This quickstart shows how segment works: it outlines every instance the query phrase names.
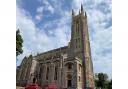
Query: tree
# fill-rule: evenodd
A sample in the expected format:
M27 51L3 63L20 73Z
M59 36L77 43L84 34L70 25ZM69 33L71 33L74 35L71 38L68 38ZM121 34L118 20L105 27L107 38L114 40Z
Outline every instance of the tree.
M21 35L20 34L19 28L16 32L16 56L17 56L23 53L22 44L23 44L23 40Z
M103 73L99 73L95 75L96 79L95 78L95 83L96 87L100 87L102 89L106 89L107 82L107 78L108 78L107 74Z
M107 89L112 89L112 80L108 81L107 85Z

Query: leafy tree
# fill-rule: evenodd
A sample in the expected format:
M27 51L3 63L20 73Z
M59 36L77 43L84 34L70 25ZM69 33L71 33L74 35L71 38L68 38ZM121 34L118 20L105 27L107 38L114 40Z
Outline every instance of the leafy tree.
M107 89L112 89L112 80L108 81L107 85Z
M107 86L107 80L108 76L106 73L99 73L95 75L95 79L96 77L95 82L96 87L98 87L102 89L109 89L105 87Z
M19 28L16 32L16 56L17 56L23 53L22 44L23 44L23 40L21 35L20 34Z

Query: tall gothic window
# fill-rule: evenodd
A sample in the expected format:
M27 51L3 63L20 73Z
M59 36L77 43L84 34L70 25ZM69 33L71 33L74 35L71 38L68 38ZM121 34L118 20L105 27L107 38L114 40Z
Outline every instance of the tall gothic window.
M79 47L80 49L80 38L78 38Z
M47 68L46 79L47 80L48 80L49 68L48 66Z
M77 36L79 33L79 22L77 22Z
M55 67L55 69L54 80L57 80L57 67Z
M72 64L68 64L68 70L71 70L72 68Z
M76 40L76 49L77 47L77 38Z
M76 35L78 35L78 22L76 25Z
M41 80L43 76L42 77L43 71L43 67L41 65L40 70L40 74L39 72L40 75Z

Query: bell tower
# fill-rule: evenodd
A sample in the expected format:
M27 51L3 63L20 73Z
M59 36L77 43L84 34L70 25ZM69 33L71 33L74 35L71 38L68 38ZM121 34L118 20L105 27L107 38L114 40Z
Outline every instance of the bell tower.
M94 83L93 70L93 66L91 58L91 51L90 46L89 35L88 31L87 16L85 11L84 13L83 5L81 5L81 10L79 10L79 14L77 15L76 16L74 10L72 10L72 17L71 30L71 34L70 49L70 53L69 57L77 57L82 60L82 65L83 73L82 77L83 75L83 84L82 82L83 89L93 89L94 87Z

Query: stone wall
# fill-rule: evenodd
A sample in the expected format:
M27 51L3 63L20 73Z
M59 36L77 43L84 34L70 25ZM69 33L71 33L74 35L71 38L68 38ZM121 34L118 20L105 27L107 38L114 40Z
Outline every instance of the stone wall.
M76 89L82 89L86 87L90 87L92 88L94 87L93 72L93 67L91 58L91 54L89 38L88 30L87 17L85 12L85 15L81 6L81 12L78 13L80 14L75 16L73 12L72 14L71 39L68 46L63 47L49 51L39 54L33 57L31 56L27 58L25 57L22 62L19 69L17 69L17 82L21 83L22 84L28 84L32 83L35 78L35 83L40 84L42 87L51 85L55 84L59 86L60 87L66 88L69 87L73 87Z

